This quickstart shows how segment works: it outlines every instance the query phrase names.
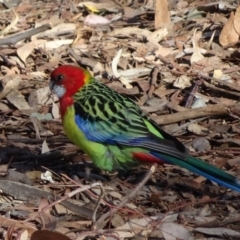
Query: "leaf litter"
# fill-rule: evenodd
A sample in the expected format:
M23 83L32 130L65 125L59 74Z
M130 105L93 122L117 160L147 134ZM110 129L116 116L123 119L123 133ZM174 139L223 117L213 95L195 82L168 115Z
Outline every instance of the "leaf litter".
M158 166L151 174L143 186L139 185L150 167L142 166L132 171L122 171L118 173L105 173L96 169L86 155L69 141L64 134L58 108L58 98L49 98L50 92L48 86L50 72L60 64L78 64L88 68L94 77L115 90L130 97L159 124L168 132L179 138L193 155L211 163L236 176L240 174L239 159L240 107L238 100L240 95L239 78L239 60L240 8L237 0L225 1L188 1L182 0L132 1L45 1L10 1L2 0L0 4L1 17L0 34L0 100L0 142L1 171L0 176L1 225L0 232L1 239L131 239L205 239L209 238L228 239L239 238L239 194L225 189L215 184L176 166ZM133 198L129 197L135 191Z

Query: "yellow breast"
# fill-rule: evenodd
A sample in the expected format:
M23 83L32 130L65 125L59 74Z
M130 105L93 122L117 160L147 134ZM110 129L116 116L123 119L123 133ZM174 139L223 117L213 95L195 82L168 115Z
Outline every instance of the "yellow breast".
M69 106L66 111L63 120L63 124L64 130L69 139L76 145L79 147L86 153L91 157L94 158L99 154L99 150L101 152L103 145L99 143L93 142L88 140L85 135L78 126L75 121L75 111L73 106Z

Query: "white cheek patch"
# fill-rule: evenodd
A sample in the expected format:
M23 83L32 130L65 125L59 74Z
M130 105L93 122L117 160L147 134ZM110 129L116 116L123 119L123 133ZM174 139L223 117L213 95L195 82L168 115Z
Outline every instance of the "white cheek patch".
M55 84L52 88L52 90L59 98L63 97L63 96L66 92L66 90L64 86L60 86Z

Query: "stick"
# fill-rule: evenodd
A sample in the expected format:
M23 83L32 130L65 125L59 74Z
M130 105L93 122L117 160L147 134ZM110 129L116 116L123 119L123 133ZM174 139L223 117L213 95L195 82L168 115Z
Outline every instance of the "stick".
M105 191L104 190L103 186L100 184L99 187L100 185L101 192L99 196L99 198L95 207L94 210L92 217L92 222L93 226L92 226L95 231L96 228L96 224L95 226L96 219L97 211L101 203L102 198L103 199Z
M214 105L209 105L206 107L202 107L194 109L191 109L172 114L157 116L155 116L152 118L157 124L162 125L169 124L179 122L183 120L187 120L197 118L209 116L226 115L230 114L229 113L229 109L228 111L227 106L219 105L221 104L218 104ZM229 105L229 108L233 106L231 105Z
M51 25L49 24L44 24L44 25L37 27L33 29L25 30L27 31L23 32L3 38L0 39L0 45L4 45L13 44L13 45L20 41L28 38L34 35L47 30L51 28Z
M118 211L118 209L122 207L133 198L135 197L135 196L139 191L145 184L150 178L155 171L157 166L153 165L148 172L144 178L130 194L131 195L127 195L117 207L104 214L96 221L95 225L95 229L99 229L100 224L105 221L105 219L109 217L109 216L114 214L114 213Z
M203 81L203 84L210 89L221 92L226 94L235 96L240 97L240 93L238 92L227 90L226 90L222 88L220 88L205 81Z

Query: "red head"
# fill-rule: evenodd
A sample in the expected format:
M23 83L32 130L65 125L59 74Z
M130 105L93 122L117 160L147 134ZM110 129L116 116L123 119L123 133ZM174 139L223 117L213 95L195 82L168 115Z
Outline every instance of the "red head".
M51 73L50 88L59 98L66 97L70 97L74 95L77 91L89 81L91 77L90 73L86 70L76 66L68 65L64 65L57 68Z
M86 84L88 83L91 78L91 77L90 73L86 70L76 66L68 65L64 65L55 69L51 74L51 78L49 86L51 90L52 91L59 97L62 116L65 113L66 109L69 105L73 104L73 101L72 96L78 91Z

